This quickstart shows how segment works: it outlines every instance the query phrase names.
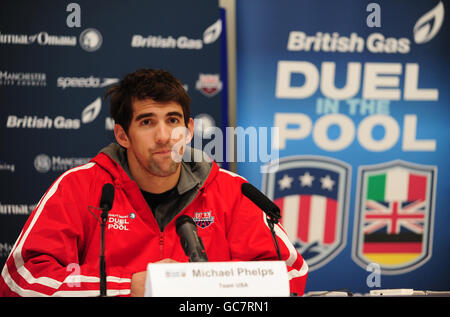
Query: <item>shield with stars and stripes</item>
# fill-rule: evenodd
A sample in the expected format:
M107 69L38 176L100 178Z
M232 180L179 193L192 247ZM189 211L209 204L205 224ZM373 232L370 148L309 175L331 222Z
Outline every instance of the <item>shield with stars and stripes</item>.
M415 269L427 261L431 256L431 252L434 202L436 175L436 167L415 164L399 160L377 165L361 166L359 170L355 216L355 227L352 254L353 259L364 268L371 263L378 263L383 274L401 274Z
M347 163L326 157L318 156L289 156L279 160L263 167L265 171L273 171L263 174L263 192L279 206L281 211L281 223L291 241L308 264L311 271L323 266L334 258L345 247L348 212L349 177L352 169Z

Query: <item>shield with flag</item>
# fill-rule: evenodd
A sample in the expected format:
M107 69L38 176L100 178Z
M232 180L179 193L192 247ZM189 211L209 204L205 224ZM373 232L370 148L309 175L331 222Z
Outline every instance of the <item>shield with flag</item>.
M351 167L346 163L326 157L318 156L289 156L267 165L262 169L270 172L264 173L262 191L277 204L281 211L281 223L291 241L308 264L310 271L314 270L324 265L330 261L342 250L346 242L346 234L348 203L349 181Z
M357 201L355 213L355 226L352 256L357 263L365 268L370 263L378 263L383 274L400 274L411 271L422 265L431 257L432 236L436 174L436 167L415 164L403 161L394 161L383 164L366 166L361 166L359 171L357 191Z

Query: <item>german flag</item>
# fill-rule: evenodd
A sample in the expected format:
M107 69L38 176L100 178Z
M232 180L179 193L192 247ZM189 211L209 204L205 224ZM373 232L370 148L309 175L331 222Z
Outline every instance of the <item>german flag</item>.
M363 250L362 251L365 256L372 261L381 265L388 266L397 265L409 262L421 255L423 246L422 239L423 238L422 234L418 234L407 232L403 233L397 234L389 234L377 233L365 235L364 236Z

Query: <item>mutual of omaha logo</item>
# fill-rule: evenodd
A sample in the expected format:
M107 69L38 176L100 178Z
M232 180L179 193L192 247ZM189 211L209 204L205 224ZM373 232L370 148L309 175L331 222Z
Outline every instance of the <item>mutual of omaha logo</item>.
M212 214L212 211L203 211L201 212L195 212L195 214L193 220L196 224L199 227L203 229L211 225L214 221L214 216L210 215Z
M414 164L402 161L394 161L378 165L361 166L359 172L357 201L355 213L355 226L352 256L355 261L364 268L370 263L378 263L383 274L400 274L411 271L424 264L431 256L432 235L436 176L436 167Z
M79 42L81 47L85 50L89 52L92 52L97 50L101 47L103 40L101 33L97 30L93 28L88 28L81 33L79 37Z
M281 223L291 241L302 256L306 260L311 271L323 266L330 261L344 248L346 241L349 182L351 167L346 163L326 157L316 156L293 156L283 158L264 167L270 170L270 165L279 164L274 172L264 174L263 183L263 192L281 208Z

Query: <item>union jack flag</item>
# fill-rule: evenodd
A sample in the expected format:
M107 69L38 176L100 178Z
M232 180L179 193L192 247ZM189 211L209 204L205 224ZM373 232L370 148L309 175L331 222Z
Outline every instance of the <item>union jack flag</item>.
M413 232L417 234L422 234L424 229L425 212L426 202L422 200L402 202L403 201L384 202L369 200L366 203L365 217L364 234L371 234L382 229L387 233L392 234L398 234L405 229Z

